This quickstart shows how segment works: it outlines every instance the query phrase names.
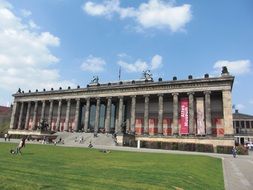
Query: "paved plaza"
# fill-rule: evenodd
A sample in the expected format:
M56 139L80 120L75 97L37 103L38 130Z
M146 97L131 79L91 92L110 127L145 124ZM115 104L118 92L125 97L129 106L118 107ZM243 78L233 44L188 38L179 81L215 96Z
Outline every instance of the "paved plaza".
M143 152L158 153L180 154L203 155L207 155L209 156L221 158L223 162L223 167L224 179L225 189L228 190L252 190L253 188L253 151L249 151L249 155L240 155L235 158L231 155L224 154L208 153L193 152L179 151L168 150L152 149L141 148L139 149L130 147L114 146L107 146L97 145L93 147L99 149L105 149L125 151ZM82 144L70 144L66 145L56 145L58 146L81 147L87 147ZM20 141L17 139L11 139L10 142L13 143L17 143ZM5 139L1 138L0 137L0 142L3 143ZM31 143L38 144L38 142L31 142L31 141L27 143Z

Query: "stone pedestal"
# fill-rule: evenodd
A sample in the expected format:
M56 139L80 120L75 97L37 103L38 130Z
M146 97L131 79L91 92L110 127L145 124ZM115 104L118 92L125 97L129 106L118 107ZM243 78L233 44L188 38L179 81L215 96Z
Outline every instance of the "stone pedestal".
M118 134L116 138L117 140L117 145L119 146L123 146L123 134Z

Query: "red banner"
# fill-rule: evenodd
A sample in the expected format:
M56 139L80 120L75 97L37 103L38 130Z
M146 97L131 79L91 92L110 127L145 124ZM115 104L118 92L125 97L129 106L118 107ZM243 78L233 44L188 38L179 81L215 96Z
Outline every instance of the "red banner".
M188 126L189 119L188 115L189 105L189 101L186 97L185 99L181 99L180 103L181 117L180 122L181 126L180 130L180 134L188 134L189 132L189 124Z

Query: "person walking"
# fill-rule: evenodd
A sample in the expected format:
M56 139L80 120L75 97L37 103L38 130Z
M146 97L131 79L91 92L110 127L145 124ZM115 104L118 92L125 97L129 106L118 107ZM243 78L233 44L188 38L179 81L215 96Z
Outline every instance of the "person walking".
M237 152L235 145L232 150L233 157L236 158Z
M8 134L6 132L4 136L5 142L7 140Z
M24 137L23 137L20 142L16 149L16 154L20 153L22 156L21 150L24 146L25 148L25 142L26 138Z

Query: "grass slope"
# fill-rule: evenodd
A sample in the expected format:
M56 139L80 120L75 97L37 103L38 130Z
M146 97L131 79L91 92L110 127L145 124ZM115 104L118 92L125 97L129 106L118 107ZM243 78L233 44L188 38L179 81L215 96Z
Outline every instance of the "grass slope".
M224 189L222 169L222 164L220 159L203 156L146 153L130 152L113 151L107 154L94 149L61 147L48 145L34 145L28 144L23 151L23 155L10 155L9 150L15 146L14 144L0 143L0 190L11 189L9 190L18 189L50 189L54 190L75 189L132 189L188 189L201 189L220 190Z

